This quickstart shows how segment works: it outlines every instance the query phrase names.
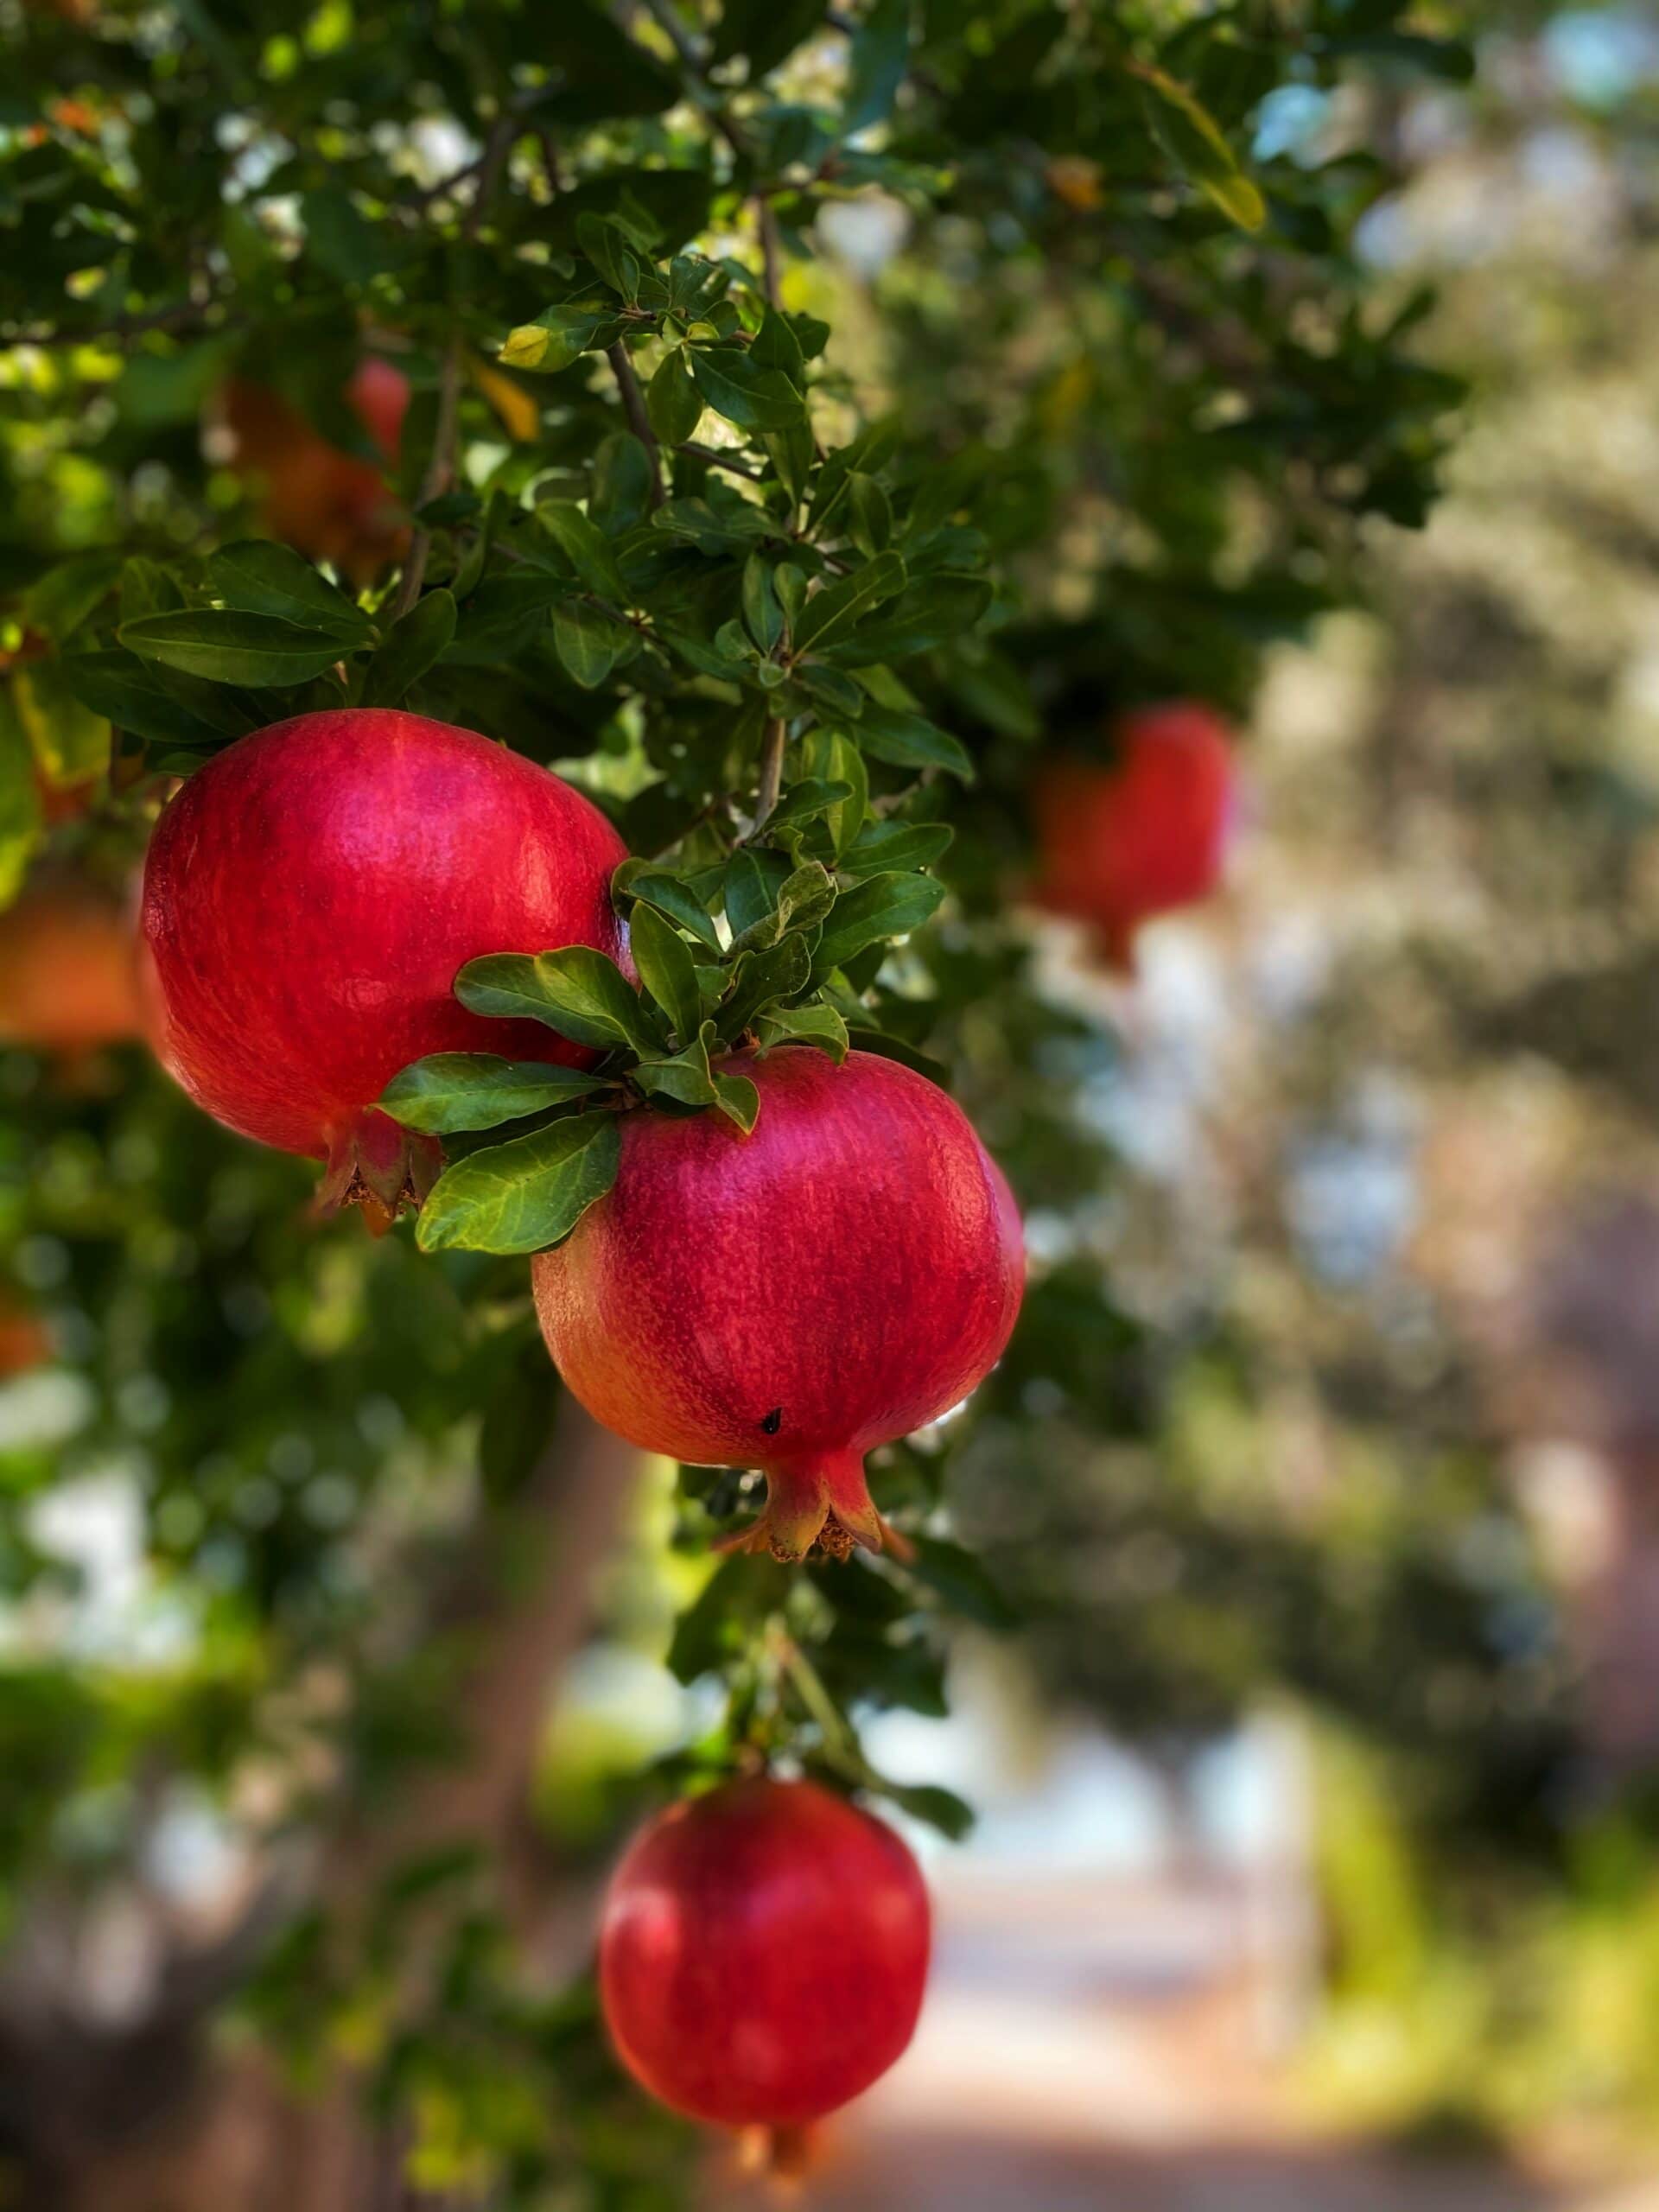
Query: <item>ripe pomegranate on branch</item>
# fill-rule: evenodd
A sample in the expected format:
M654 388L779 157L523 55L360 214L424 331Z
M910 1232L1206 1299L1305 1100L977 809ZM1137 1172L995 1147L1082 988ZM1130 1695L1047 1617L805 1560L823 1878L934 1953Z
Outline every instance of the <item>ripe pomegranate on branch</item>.
M1221 717L1202 703L1184 702L1134 709L1120 718L1111 732L1115 756L1106 764L1074 756L1055 761L1035 784L1033 805L1039 851L1038 900L1052 912L1090 924L1105 964L1127 975L1135 969L1135 938L1143 922L1205 899L1220 881L1237 795L1231 732Z
M914 1856L892 1829L817 1783L759 1777L734 1782L664 1810L636 1835L613 1876L601 1911L599 1962L601 1999L607 2027L622 2063L654 2094L682 2113L725 2127L759 2127L785 2139L863 2093L909 2046L924 1999L931 1940L928 1897Z

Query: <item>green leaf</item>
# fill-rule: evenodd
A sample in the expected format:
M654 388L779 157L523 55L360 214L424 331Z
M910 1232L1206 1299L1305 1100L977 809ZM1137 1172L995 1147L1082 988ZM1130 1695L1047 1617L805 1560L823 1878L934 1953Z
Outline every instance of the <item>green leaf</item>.
M846 1025L834 1007L822 1002L795 1007L775 1007L758 1016L754 1024L763 1052L781 1044L798 1042L810 1044L827 1052L837 1064L845 1058L849 1045Z
M22 602L25 623L59 644L71 636L109 594L124 569L124 557L119 552L95 551L79 555L53 566L30 588Z
M440 589L426 594L391 626L368 664L361 702L365 707L391 707L399 704L412 686L436 663L454 639L457 619L455 601L448 590Z
M906 935L919 926L934 912L944 896L944 885L926 875L893 873L874 876L841 896L825 926L814 963L814 974L822 975L844 963L868 944Z
M486 956L464 964L454 982L454 995L471 1012L496 1018L528 1018L540 1022L575 1042L605 1052L624 1046L645 1056L658 1052L661 1041L636 992L611 959L591 947L570 946L535 955L505 954Z
M676 874L653 868L649 861L632 857L620 864L612 878L613 898L627 897L651 906L688 931L709 950L718 953L721 944L714 920L692 891Z
M738 952L772 945L787 932L812 927L830 912L836 898L835 881L819 863L810 861L791 872L777 888L766 910L760 914L734 938L734 950Z
M818 29L828 12L829 0L725 0L711 57L716 62L728 61L741 54L747 59L750 83L768 73Z
M149 616L119 626L118 641L130 652L212 681L260 689L298 684L324 673L340 659L343 647L338 639L320 638L312 631L276 617L240 611L198 608Z
M785 791L766 824L768 833L787 824L808 821L853 796L854 785L849 782L812 777L798 781Z
M223 734L203 721L160 684L150 665L123 649L64 656L58 664L64 683L74 698L92 713L131 734L160 744L189 747L218 745Z
M861 551L870 559L887 548L891 538L893 524L891 504L884 489L874 477L855 471L849 477L849 533Z
M867 1784L912 1817L931 1826L953 1841L961 1841L971 1832L976 1818L973 1808L955 1793L939 1785L901 1785L881 1777L869 1777Z
M935 1592L952 1611L997 1633L1007 1632L1020 1625L1020 1614L996 1585L978 1557L963 1546L941 1537L912 1531L908 1537L911 1556L894 1568Z
M677 1620L664 1662L677 1680L685 1685L721 1667L726 1659L748 1649L759 1624L782 1609L794 1580L794 1571L766 1556L734 1553L724 1559L698 1595Z
M370 619L335 585L293 549L273 540L238 541L217 550L207 563L206 582L211 594L231 607L325 630L351 645L368 644L375 633Z
M771 565L760 553L752 554L745 564L741 593L744 620L755 645L763 654L771 654L783 633L783 614L772 585Z
M760 1102L758 1088L749 1078L715 1071L714 1077L719 1109L747 1135L752 1132L759 1118Z
M818 704L837 717L855 721L861 719L868 696L856 680L842 671L822 664L805 662L796 670L796 677Z
M631 432L614 432L601 442L594 456L593 490L588 506L589 517L607 537L618 536L643 521L648 513L653 475L652 462L643 442Z
M885 551L851 575L823 588L808 601L793 628L791 645L798 654L824 646L849 630L875 606L903 591L906 578L904 561L896 552Z
M842 135L849 137L887 118L908 67L911 30L912 0L874 0L855 34L841 124Z
M900 819L868 822L838 863L844 870L860 876L893 872L908 872L931 867L952 844L955 832L946 824L907 823Z
M575 682L584 689L592 690L602 683L630 645L626 630L601 610L581 600L563 602L553 610L552 626L555 648L560 660Z
M1157 67L1136 63L1132 73L1153 95L1146 103L1149 128L1179 168L1236 226L1249 232L1260 232L1267 219L1266 204L1259 188L1243 172L1230 145L1206 109L1185 86Z
M537 1062L513 1062L486 1053L450 1053L429 1056L398 1072L378 1102L380 1109L405 1128L435 1135L492 1128L613 1086L607 1078L586 1071Z
M760 326L749 347L749 359L761 366L780 371L798 390L804 387L805 362L800 341L786 318L774 308L768 306Z
M300 205L306 236L306 256L327 276L347 286L362 284L406 258L405 243L391 223L371 223L357 208L347 193L337 186L327 186L303 194Z
M631 925L631 950L643 985L668 1019L672 1030L683 1041L695 1039L702 1022L702 1000L690 951L678 931L650 905L638 904Z
M797 996L807 988L814 960L805 937L791 933L767 950L747 952L740 957L732 971L727 995L717 1014L718 1032L727 1042L735 1042L751 1026L758 1015L780 1001Z
M709 1050L715 1036L713 1023L700 1026L687 1046L679 1053L639 1062L630 1072L631 1080L648 1096L665 1099L690 1107L715 1106L720 1101L709 1065Z
M31 747L6 691L0 689L0 909L10 904L20 889L27 866L41 830L41 811Z
M79 783L102 772L110 761L111 733L105 715L84 705L68 681L64 660L47 658L22 664L14 672L12 699L35 759L49 783L60 787Z
M434 1185L419 1213L416 1241L423 1252L458 1249L508 1254L532 1253L556 1243L570 1232L585 1211L613 1187L621 1150L617 1115L601 1110L568 1117L502 1145L482 1149L450 1166Z
M652 428L661 443L671 448L692 439L703 410L703 404L683 351L676 349L667 353L652 378L646 393L646 405Z
M839 731L821 728L810 733L807 741L807 757L815 774L849 785L849 798L825 810L825 827L830 841L832 855L837 864L854 842L866 819L868 808L868 774L859 747Z
M624 326L611 304L604 301L587 300L548 308L531 323L513 328L498 355L503 365L532 373L552 374L568 368L582 353L591 349L602 350L620 336Z
M629 302L638 296L641 268L621 230L605 217L590 212L577 214L575 227L580 247L610 287Z
M694 348L690 354L691 372L702 399L719 414L741 429L753 431L782 430L802 419L804 407L800 393L780 371L759 366L738 348Z
M789 871L789 863L782 854L766 853L764 862L759 852L741 848L731 856L725 874L724 897L727 918L734 938L740 938L773 910L776 891Z
M549 501L537 507L537 518L559 547L588 590L620 605L627 603L628 593L610 542L581 508L568 501Z
M858 722L856 741L861 751L889 765L903 767L942 768L968 782L974 781L975 769L970 757L960 741L919 715L893 709L869 699Z
M916 583L893 601L878 617L861 622L851 635L835 641L829 649L833 658L844 666L861 667L931 650L975 626L989 607L995 592L988 580L940 574Z

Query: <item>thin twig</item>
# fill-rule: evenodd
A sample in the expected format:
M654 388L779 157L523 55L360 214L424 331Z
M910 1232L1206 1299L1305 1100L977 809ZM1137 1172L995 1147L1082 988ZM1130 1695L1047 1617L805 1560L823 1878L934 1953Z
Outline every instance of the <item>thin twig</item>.
M781 276L781 251L775 212L767 195L761 192L756 195L759 232L762 255L764 290L768 303L774 310L779 307Z
M766 722L762 741L754 830L757 833L770 817L778 804L782 785L788 726L781 717L773 717Z
M625 341L620 339L607 349L607 357L614 375L631 429L646 449L651 467L651 482L647 505L653 512L661 506L665 497L659 445Z
M469 242L475 239L493 198L505 160L521 125L518 114L511 111L499 115L492 126L477 171L477 184L461 229L462 237Z
M452 329L447 344L441 372L438 410L431 457L417 503L423 508L450 488L454 476L463 340L458 326ZM430 532L424 524L417 523L411 534L407 559L390 615L394 623L409 612L420 596L430 549Z
M676 447L675 450L737 476L754 481L764 481L766 472L748 467L722 450L696 442L685 442Z

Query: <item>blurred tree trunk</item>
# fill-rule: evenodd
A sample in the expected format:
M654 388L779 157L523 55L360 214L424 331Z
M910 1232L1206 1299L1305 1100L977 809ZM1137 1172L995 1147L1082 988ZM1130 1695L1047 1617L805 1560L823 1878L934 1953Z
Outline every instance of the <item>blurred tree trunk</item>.
M0 2207L6 2212L404 2212L396 2147L377 2139L347 2082L308 2102L287 2095L259 2055L211 2050L207 1993L115 2032L76 2018L50 1986L10 1988L0 2000ZM638 1471L640 1456L564 1401L550 1445L521 1491L505 1505L482 1511L428 1611L429 1633L467 1632L477 1656L453 1687L453 1709L467 1745L455 1763L423 1771L400 1793L378 1802L347 1796L334 1831L323 1840L306 1897L350 1925L400 1861L463 1841L479 1845L499 1871L507 1910L527 1919L540 1871L524 1864L523 1803L556 1683L590 1626L593 1579L613 1544Z

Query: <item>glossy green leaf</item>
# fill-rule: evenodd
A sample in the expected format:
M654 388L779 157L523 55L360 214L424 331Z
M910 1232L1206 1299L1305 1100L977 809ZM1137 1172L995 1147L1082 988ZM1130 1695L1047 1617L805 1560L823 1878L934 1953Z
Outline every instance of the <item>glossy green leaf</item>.
M760 367L738 348L698 348L690 352L691 372L703 401L722 416L745 430L782 430L802 419L804 406L798 391L780 371Z
M922 874L891 874L874 876L841 896L825 925L814 967L820 975L842 965L869 944L909 934L931 916L944 896L944 887L936 879Z
M637 904L631 925L631 950L643 985L668 1019L671 1029L683 1042L695 1039L702 1021L702 1001L691 952L678 931L652 905Z
M677 348L666 354L652 378L646 391L647 409L653 430L663 445L674 447L689 442L694 435L703 410L703 402L683 353Z
M274 616L233 610L197 608L149 616L119 626L119 642L130 652L212 681L261 689L296 684L324 673L341 657L341 642Z
M671 873L654 868L649 861L635 858L621 862L612 880L613 896L627 898L650 905L689 931L710 950L719 951L721 944L713 918L681 879Z
M601 610L581 600L561 602L552 612L553 642L560 661L576 683L589 690L602 683L629 647L628 634L621 626Z
M398 1072L378 1102L381 1109L406 1128L435 1135L492 1128L613 1087L608 1079L588 1071L539 1062L514 1062L483 1052L432 1055Z
M370 619L340 589L294 550L270 539L238 540L217 550L208 562L205 578L210 592L228 607L323 630L350 645L370 643L375 632Z
M535 955L505 954L486 956L463 965L455 981L454 995L471 1012L496 1018L525 1018L539 1021L575 1042L607 1052L622 1046L645 1055L658 1051L661 1041L636 992L612 960L591 947L570 946Z
M548 501L537 507L537 520L559 547L588 590L620 606L626 603L628 594L613 550L601 531L582 509L570 502Z
M588 1207L604 1196L615 1181L620 1151L618 1116L601 1110L562 1119L518 1139L472 1154L447 1168L423 1202L417 1223L417 1243L423 1252L460 1249L518 1255L544 1249L566 1237Z
M797 1043L809 1044L827 1052L838 1064L845 1058L850 1045L845 1023L834 1007L822 1002L795 1007L775 1007L758 1016L754 1024L762 1049L770 1049L780 1044Z
M440 589L426 594L391 626L367 665L361 702L365 706L391 707L400 704L411 687L438 661L454 639L457 620L456 604L449 591Z
M907 574L901 556L887 550L850 575L826 587L808 600L792 629L791 645L797 653L823 649L850 629L876 606L903 591Z
M968 783L975 779L972 760L960 741L920 715L890 708L868 699L856 727L859 748L872 757L893 766L918 768L936 767L945 770Z

